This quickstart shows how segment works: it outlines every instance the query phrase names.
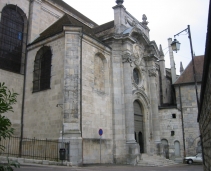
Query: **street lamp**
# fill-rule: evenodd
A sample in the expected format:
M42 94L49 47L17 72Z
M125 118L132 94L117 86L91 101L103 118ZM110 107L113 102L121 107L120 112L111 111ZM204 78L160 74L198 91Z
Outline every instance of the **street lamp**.
M194 59L193 59L194 57L193 52L192 41L191 36L190 27L188 24L188 27L184 30L175 35L174 34L174 39L177 35L178 36L183 32L185 31L188 32L188 37L190 41L191 54L192 60L193 73L195 86L196 95L197 105L197 109L199 108L199 104L198 91L197 86L196 75L195 68ZM179 40L178 42L175 38L174 40L171 44L172 50L177 52L178 51L180 50L180 45Z
M180 44L182 44L178 42L180 41L177 41L175 38L174 40L171 44L172 49L174 52L175 50L177 54L177 51L181 50L180 49Z

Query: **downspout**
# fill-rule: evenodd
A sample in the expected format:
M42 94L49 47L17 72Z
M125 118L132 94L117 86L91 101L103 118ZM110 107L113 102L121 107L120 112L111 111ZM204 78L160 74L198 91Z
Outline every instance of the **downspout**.
M24 123L23 125L24 117L24 112L25 102L25 98L26 82L26 78L27 62L27 55L28 57L27 50L28 38L29 26L29 22L31 15L31 4L33 0L30 0L29 3L29 7L28 16L27 25L26 40L25 58L24 71L23 89L22 103L21 114L21 132L19 146L19 157L23 156L22 155L22 145L23 137L23 133Z
M81 42L80 55L80 128L81 132L82 144L82 165L83 163L83 144L82 129L82 46L83 32L81 34L81 40L80 44Z
M181 87L180 86L182 85L179 84L179 96L180 104L181 114L182 126L182 130L183 142L183 146L184 154L183 163L185 163L185 160L184 160L186 156L186 150L185 143L184 128L183 112L182 102L181 95Z

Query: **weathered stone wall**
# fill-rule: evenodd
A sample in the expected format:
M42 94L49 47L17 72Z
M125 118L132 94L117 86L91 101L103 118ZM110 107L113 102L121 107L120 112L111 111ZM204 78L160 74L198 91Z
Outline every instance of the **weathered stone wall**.
M211 169L211 132L211 83L211 76L207 77L206 87L204 96L203 103L201 110L199 123L200 127L201 136L202 136L203 147L204 165L204 171L210 171ZM208 76L209 75L211 74L211 65L209 65L209 70L205 72L209 72Z
M5 82L5 84L8 88L9 89L19 94L17 97L17 103L14 105L13 106L14 113L10 112L6 113L5 115L11 120L13 125L11 126L16 129L15 130L14 136L20 136L21 118L22 99L23 89L23 78L24 76L20 74L18 74L0 69L0 83ZM0 3L0 11L2 11L2 10L5 6L10 4L17 5L26 15L28 18L28 10L29 2L26 0L18 1L20 0L13 0L12 3L7 0L1 0Z
M49 5L48 2L43 1L39 0L34 0L31 5L32 9L31 13L29 35L29 43L31 42L39 36L39 34L47 28L62 16L64 13L57 9L52 6Z
M15 112L11 112L5 113L5 117L6 116L10 119L12 123L12 127L15 128L15 132L14 136L19 136L20 134L21 120L22 102L23 84L23 75L10 72L3 70L0 69L0 82L3 83L3 81L8 88L8 89L12 91L12 90L17 93L18 93L17 99L17 103L13 105L13 111Z
M190 155L194 155L198 152L197 149L197 145L200 140L199 135L200 135L199 130L199 125L197 121L198 110L197 105L195 88L194 84L190 85L182 85L181 88L181 94L182 108L184 124L185 140L186 152L186 156ZM180 110L180 103L179 86L176 86L175 91L176 89L176 96L177 106ZM198 92L200 95L200 84L198 84Z
M44 44L51 47L52 53L51 81L50 85L51 89L46 90L33 93L33 80L34 62L37 51L43 46L41 45L30 50L29 49L28 56L27 66L26 83L25 109L24 116L24 137L33 138L33 137L37 138L46 139L46 138L51 139L58 139L60 134L59 134L62 129L62 119L63 117L62 112L62 108L56 106L62 102L63 102L63 76L64 72L63 68L64 58L63 60L65 49L64 42L64 38L60 38L60 39Z
M162 140L166 140L168 141L169 149L169 158L171 159L178 158L183 156L183 141L182 128L181 113L178 109L174 108L163 108L159 110L160 121L161 139ZM178 141L180 145L180 155L178 156L175 155L175 142ZM165 152L164 148L162 151L161 149L161 155L166 155ZM176 118L174 118L173 119L172 114L176 114ZM174 131L174 135L171 135L171 131Z
M110 62L110 50L93 40L84 35L82 46L82 76L83 74L82 83L82 125L83 147L84 150L83 155L83 159L84 163L100 163L100 145L99 141L100 137L98 131L100 128L103 129L102 141L101 152L101 163L113 163L113 142L112 137L113 133L112 126L112 101L111 97Z

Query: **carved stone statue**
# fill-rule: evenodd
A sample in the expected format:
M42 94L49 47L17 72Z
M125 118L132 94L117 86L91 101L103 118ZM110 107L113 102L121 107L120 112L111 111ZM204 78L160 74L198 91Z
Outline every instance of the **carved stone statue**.
M142 19L143 20L142 23L143 25L147 25L148 23L147 18L145 14L143 14Z

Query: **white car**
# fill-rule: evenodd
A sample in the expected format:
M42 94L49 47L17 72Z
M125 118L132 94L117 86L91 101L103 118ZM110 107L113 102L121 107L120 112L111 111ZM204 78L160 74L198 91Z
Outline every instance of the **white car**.
M185 157L185 161L189 164L192 164L193 162L196 163L202 163L202 155L203 154L199 153L195 156Z

